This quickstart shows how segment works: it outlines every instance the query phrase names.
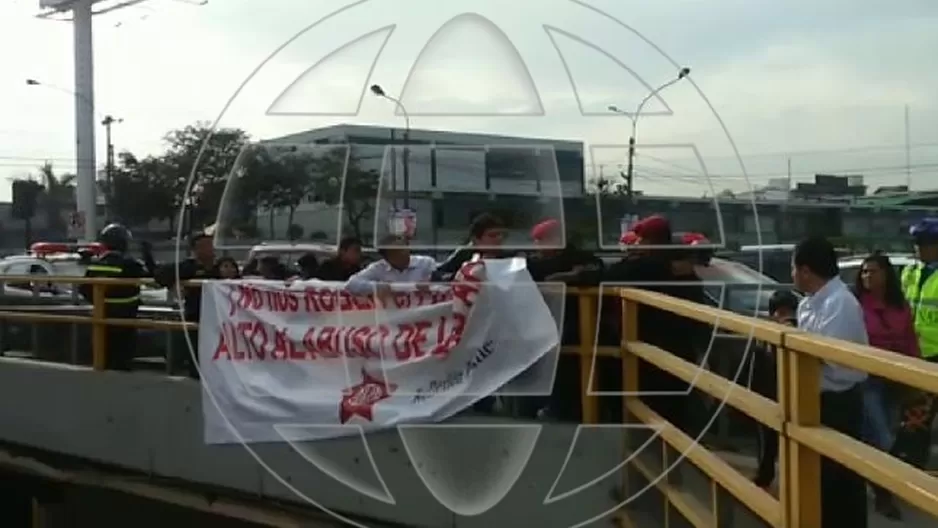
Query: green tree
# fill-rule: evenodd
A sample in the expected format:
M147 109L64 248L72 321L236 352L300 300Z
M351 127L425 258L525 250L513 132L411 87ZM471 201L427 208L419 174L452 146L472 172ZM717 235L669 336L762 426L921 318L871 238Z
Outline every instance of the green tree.
M39 172L36 178L43 188L42 192L39 197L39 204L46 218L47 228L52 236L65 238L67 234L67 225L66 220L69 212L75 209L75 190L76 176L72 174L56 175L52 162L47 162L39 167Z
M217 217L224 236L233 236L235 231L257 233L258 209L269 205L280 170L270 149L263 145L252 145L244 150L226 185L225 196ZM273 219L272 212L268 219L272 226Z
M224 128L213 131L209 123L199 122L170 132L163 138L167 144L167 151L160 158L172 175L172 187L174 191L173 207L177 212L187 201L191 206L190 216L192 224L203 225L215 222L222 197L231 172L236 169L236 164L242 151L251 139L244 130L233 128ZM195 176L192 185L188 186L190 176L194 169Z
M110 208L111 213L122 222L134 226L144 225L153 220L166 220L173 231L178 215L175 181L176 176L171 167L159 157L151 156L141 159L128 152L122 152L119 156L119 161L112 174L112 193L114 198Z
M375 205L379 184L379 176L376 170L364 170L354 159L349 157L346 149L330 149L327 153L318 157L314 166L310 192L313 200L330 205L341 205L344 219L354 236L364 239L362 222L375 212Z

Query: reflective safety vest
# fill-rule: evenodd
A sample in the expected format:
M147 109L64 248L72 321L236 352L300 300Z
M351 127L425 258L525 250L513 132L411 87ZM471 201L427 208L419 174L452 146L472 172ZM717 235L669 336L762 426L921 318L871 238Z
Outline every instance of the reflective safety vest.
M911 307L915 329L922 355L926 358L938 356L938 271L934 271L922 285L921 277L926 265L918 263L904 268L901 275L901 282L904 295Z

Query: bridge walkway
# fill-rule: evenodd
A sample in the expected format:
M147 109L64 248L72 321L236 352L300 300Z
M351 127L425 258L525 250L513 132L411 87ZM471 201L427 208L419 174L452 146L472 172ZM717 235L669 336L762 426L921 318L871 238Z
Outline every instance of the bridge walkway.
M810 335L791 328L629 287L565 291L580 298L580 345L563 347L562 353L579 356L584 424L599 424L599 396L589 390L595 357L618 358L622 371L621 403L625 422L657 431L654 438L642 438L639 428L623 428L618 442L592 452L588 459L624 462L601 497L582 498L583 509L613 497L613 505L650 484L650 491L616 509L614 517L619 526L753 527L758 526L816 528L820 523L819 457L828 457L892 492L902 501L906 520L899 524L870 513L870 527L933 526L938 518L938 478L820 424L820 366L831 361L916 389L938 394L938 366L871 348ZM152 376L106 372L106 325L136 326L158 334L181 331L183 324L169 317L111 321L104 317L103 290L124 280L91 279L96 294L93 306L81 313L0 310L4 342L12 325L29 326L28 334L46 342L31 349L31 358L0 358L0 397L37 404L35 414L4 408L0 420L18 426L0 433L0 440L134 468L158 476L172 476L238 490L250 490L262 498L291 500L283 490L274 490L256 468L237 461L238 467L219 472L214 469L234 460L231 450L199 445L198 385L154 372ZM778 432L781 445L777 489L761 490L750 482L753 460L745 455L707 448L658 415L638 397L638 363L649 363L693 384L697 391L724 405L730 428L741 419L763 423ZM710 362L740 354L754 338L779 348L779 400L769 400L749 390L719 368L703 368L637 339L637 312L650 306L713 326L716 336ZM357 508L373 519L419 527L472 527L518 519L519 510L501 508L497 516L474 520L441 514L424 493L416 508L383 509L335 495L329 506L351 513ZM108 425L92 437L105 444L116 434L150 444L145 448L106 451L84 437L79 444L65 436L84 427L73 414ZM601 298L620 306L621 344L598 343ZM144 421L140 392L152 393L176 408ZM536 510L523 510L521 519L547 526L580 507L570 506L542 518ZM53 334L61 350L65 333L87 339L88 350L54 351L48 342ZM74 409L62 412L63 401L50 401L47 387L60 384L75 388L68 394ZM117 404L134 405L133 429L114 415ZM558 445L569 444L568 431L552 425ZM678 471L663 472L664 464L678 463ZM64 368L49 362L76 363L82 366ZM173 422L185 414L185 425ZM517 500L514 491L505 500Z

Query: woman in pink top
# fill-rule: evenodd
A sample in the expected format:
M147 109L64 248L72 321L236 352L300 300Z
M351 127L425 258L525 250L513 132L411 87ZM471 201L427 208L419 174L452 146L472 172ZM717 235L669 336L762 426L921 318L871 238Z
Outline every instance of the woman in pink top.
M874 253L864 260L857 278L855 291L864 313L864 319L871 346L915 357L920 355L917 339L914 331L911 310L903 295L898 277L888 257L880 253ZM864 385L864 412L863 435L865 441L885 452L889 452L893 441L893 432L898 422L899 401L897 395L889 383L881 378L871 376ZM876 489L876 508L881 514L894 519L898 518L899 512L888 494Z

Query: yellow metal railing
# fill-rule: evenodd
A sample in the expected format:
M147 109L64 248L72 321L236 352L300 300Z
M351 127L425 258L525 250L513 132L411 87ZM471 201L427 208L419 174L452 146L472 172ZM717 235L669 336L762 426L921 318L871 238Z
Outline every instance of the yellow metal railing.
M637 421L659 432L664 444L660 468L669 466L667 445L711 479L711 500L703 502L651 469L637 456L629 457L629 465L657 487L665 499L665 509L672 507L696 528L721 526L718 493L722 488L770 526L813 528L821 525L820 481L820 456L828 457L883 488L927 514L938 517L938 478L850 437L820 425L820 374L823 361L856 369L916 389L938 394L938 365L886 351L812 335L796 329L655 293L631 288L614 289L570 289L567 293L579 295L581 345L564 348L564 352L582 354L583 421L589 423L598 419L597 398L586 393L593 356L621 356L623 369L624 419ZM778 498L755 485L751 479L659 415L639 399L638 361L650 363L779 433L780 438ZM779 401L772 401L732 381L649 344L638 341L637 312L644 306L653 307L704 323L717 329L767 343L777 348ZM622 342L620 348L596 345L600 297L619 296L622 308ZM630 526L629 516L623 511L619 516L622 526Z
M580 356L583 423L599 422L598 397L589 393L594 356L621 357L623 382L623 421L641 423L659 431L663 444L660 467L668 467L670 449L710 478L710 500L701 500L668 478L661 478L639 456L632 456L624 471L637 471L656 487L664 498L666 512L671 507L695 527L721 526L722 511L718 497L721 490L738 500L770 527L813 528L820 526L820 456L832 459L926 513L938 517L938 479L866 444L820 425L820 376L822 362L836 363L918 389L938 394L938 365L884 351L808 334L796 329L651 292L630 288L579 289L554 290L579 297L579 345L563 347L563 352ZM778 432L780 439L778 497L756 486L741 471L653 411L639 396L639 362L647 362L691 384L699 390ZM653 307L710 325L714 328L774 345L777 349L779 401L774 401L664 350L638 340L637 313L644 307ZM106 287L149 282L144 280L52 278L43 277L39 282L92 284L94 299L91 316L29 313L0 309L0 320L40 323L82 323L92 325L93 366L98 371L106 366L106 324L152 329L179 330L195 325L180 322L145 319L106 319L104 309L104 294ZM597 346L601 300L611 300L621 305L620 346ZM37 277L2 277L3 282L37 281ZM632 525L624 510L617 516L623 526ZM628 482L623 474L623 493Z
M104 370L107 364L107 334L106 329L107 325L156 330L171 330L180 331L187 328L197 328L196 324L179 321L169 321L141 318L107 318L105 311L105 292L108 287L121 286L145 285L154 283L151 279L124 279L21 276L3 276L2 283L29 283L85 285L92 285L91 315L51 314L8 310L0 308L0 320L30 323L66 323L91 324L92 365L95 370Z

